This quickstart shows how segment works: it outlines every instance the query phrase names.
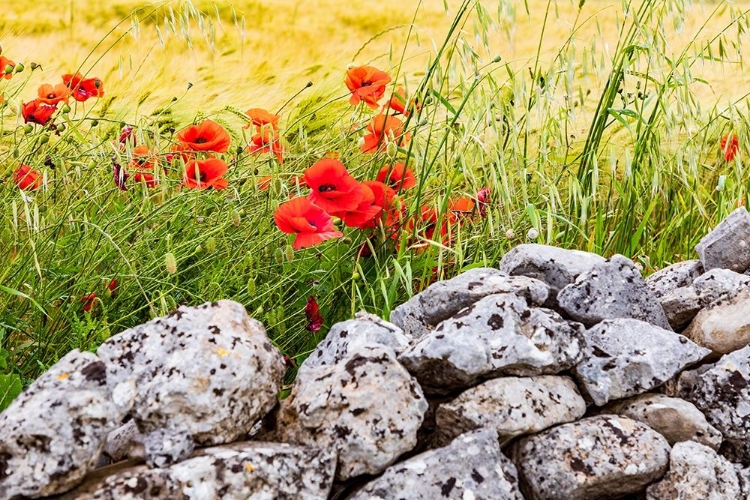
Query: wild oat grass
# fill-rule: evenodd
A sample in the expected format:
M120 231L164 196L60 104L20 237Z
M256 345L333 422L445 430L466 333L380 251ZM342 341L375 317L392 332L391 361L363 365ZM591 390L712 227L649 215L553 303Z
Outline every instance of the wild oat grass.
M92 349L112 334L185 304L228 298L244 303L253 316L265 323L275 344L298 364L334 323L364 309L386 317L393 307L438 278L449 277L472 266L493 266L510 246L530 241L631 257L648 271L691 256L693 246L710 227L747 198L748 177L744 169L748 140L744 37L748 28L747 3L695 3L685 0L546 2L500 0L448 2L448 16L440 2L351 2L323 1L219 4L174 2L139 8L140 2L71 2L26 10L15 4L0 25L3 54L27 66L0 86L5 98L0 143L0 406L69 349ZM306 190L288 181L334 151L358 180L372 179L380 168L397 159L415 170L419 186L403 197L409 215L433 206L446 218L451 199L491 189L491 204L485 215L451 227L450 238L426 241L417 228L406 228L397 240L347 229L344 237L295 253L271 219L280 203ZM113 180L113 164L127 165L133 147L118 148L122 126L133 126L137 140L165 153L175 141L175 131L208 116L232 133L227 191L180 190L181 166L173 163L154 189L134 183L122 192ZM406 121L412 142L371 155L360 153L359 142L373 112L349 105L343 75L351 61L383 68L424 105ZM105 81L106 95L96 103L80 103L58 118L59 135L38 127L28 132L19 117L19 105L35 97L37 85L78 69ZM286 160L247 154L246 108L281 109ZM18 189L11 176L21 162L43 171L44 188L29 194ZM309 296L317 298L326 325L316 334L306 330L305 305ZM739 154L726 161L718 143L727 133L739 137ZM97 293L90 311L83 311L81 298ZM258 189L259 177L272 176L269 191ZM120 284L112 295L106 288L113 278ZM372 249L371 258L360 253L363 244Z

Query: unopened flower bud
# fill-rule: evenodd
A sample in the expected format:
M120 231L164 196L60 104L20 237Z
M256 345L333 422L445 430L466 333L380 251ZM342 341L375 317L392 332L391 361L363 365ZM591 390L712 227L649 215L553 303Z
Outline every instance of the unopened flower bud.
M64 114L70 113L71 109L71 107L67 104L66 104L61 108L61 112Z
M255 280L251 278L251 279L248 280L247 286L246 288L249 295L252 296L254 295L257 289Z
M240 213L236 210L235 209L232 213L232 223L235 227L239 226L241 222L241 218Z
M33 126L30 124L26 124L24 127L24 132L27 134L31 133L33 130Z
M497 55L492 59L493 63L499 63L502 59L503 58L499 55Z
M4 68L4 73L6 74L10 74L13 72L14 66L9 64Z
M177 262L175 257L173 253L169 252L165 256L165 265L166 269L169 274L175 274L177 271Z
M216 250L216 241L214 237L209 237L205 242L205 247L207 252L210 253L214 253Z
M284 252L281 248L277 248L274 253L274 260L275 260L277 264L282 264L284 261L285 255L284 257Z
M41 144L46 144L48 141L49 143L49 137L46 135L44 135L39 138Z
M17 63L15 66L15 72L17 73L22 72L25 68L25 66L21 63Z
M285 254L286 260L291 263L294 259L294 250L292 246L291 245L287 245L285 249Z

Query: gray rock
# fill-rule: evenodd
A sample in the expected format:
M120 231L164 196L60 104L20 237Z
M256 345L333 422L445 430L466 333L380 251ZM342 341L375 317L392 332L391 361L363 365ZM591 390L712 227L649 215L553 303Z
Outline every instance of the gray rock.
M741 493L738 498L742 500L750 500L750 468L743 468L739 465L735 464L735 471L737 475L739 482Z
M513 294L496 294L482 299L439 324L437 328L416 342L399 357L399 361L418 379L426 393L443 394L472 385L480 380L503 375L517 375L522 376L557 373L569 369L582 359L584 346L582 325L565 320L553 311L540 308L529 308L525 299Z
M514 293L525 298L532 305L543 305L549 296L549 287L540 281L523 276L509 276L495 269L487 268L476 268L465 272L452 279L435 283L419 294L397 307L391 312L390 321L401 328L407 336L419 338L435 327L442 321L449 318L462 309L491 294L506 293Z
M690 261L679 262L669 266L654 273L645 280L646 284L651 290L657 298L661 299L662 297L679 288L690 286L703 272L703 267L699 260L688 260Z
M669 470L662 480L648 487L647 492L647 500L679 499L684 500L738 500L741 494L739 482L732 464L708 447L695 442L689 441L676 444L671 450Z
M132 419L110 432L107 436L103 450L103 454L113 462L118 462L127 459L145 459L145 451L143 442L145 437L138 429L134 421Z
M590 270L594 265L604 263L605 259L597 254L575 250L569 250L547 245L535 244L522 244L513 248L503 256L499 266L500 271L512 276L525 276L540 280L550 286L550 296L554 298L561 289L574 282L579 275Z
M70 489L83 480L85 475L95 468L107 434L119 425L132 404L134 389L132 383L108 386L107 373L104 365L98 357L91 353L74 350L66 355L13 401L0 416L0 499L27 497L35 498L60 493Z
M744 206L734 211L711 232L703 238L695 248L705 269L708 270L716 268L729 269L741 273L750 267L750 216Z
M507 377L490 380L467 390L453 400L439 405L436 414L436 422L440 443L445 443L465 432L484 427L496 430L502 445L517 436L539 432L551 426L576 420L586 413L586 404L572 379L561 376L539 376L525 378Z
M173 476L169 470L159 469L150 470L143 466L139 466L101 478L94 480L73 492L57 500L189 500L182 492L182 484Z
M703 306L700 298L692 286L678 288L663 295L659 300L672 329L675 331L680 331L690 324L690 323L700 311Z
M349 351L348 355L337 364L312 367L300 373L294 385L291 396L284 400L276 417L275 439L285 442L314 446L335 451L338 455L337 477L342 480L363 474L376 474L382 472L402 454L411 450L417 444L417 433L422 423L428 404L418 384L397 361L391 348L377 345L361 345Z
M711 352L695 344L683 336L642 321L631 319L616 319L604 321L586 332L586 341L589 347L586 357L574 370L576 378L596 405L601 406L610 401L640 394L656 387L667 381L686 367L699 361Z
M135 382L138 390L132 414L141 432L146 433L162 428L190 432L197 444L207 445L234 441L251 429L252 425L276 404L282 381L284 366L282 355L268 340L262 324L248 317L243 305L230 301L221 301L196 307L181 307L167 317L156 319L112 337L98 348L98 354L106 364L109 380L114 383L130 380Z
M750 372L750 345L742 349L723 356L718 362L708 367L681 376L679 386L680 395L691 402L706 415L707 420L722 433L724 440L720 452L732 461L741 463L746 466L750 464L750 450L745 443L750 441Z
M158 429L148 434L144 440L145 458L148 466L154 468L164 468L189 458L193 452L194 448L194 442L191 435L188 431L179 431L163 429Z
M609 405L602 409L602 413L609 413L616 414L642 422L661 434L666 438L670 445L685 441L694 441L718 451L723 437L718 430L708 423L704 415L691 403L682 399L670 397L659 394L644 394L633 398L619 401Z
M502 453L497 441L497 434L491 429L482 429L459 436L448 446L423 453L388 468L382 476L372 481L348 500L433 500L441 498L460 500L524 500L518 488L517 472L514 466Z
M717 354L724 354L741 349L750 343L750 290L745 290L730 299L720 300L705 309L701 310L683 334L696 343L711 350Z
M315 366L336 364L346 357L350 350L364 344L378 344L392 348L397 356L409 345L410 339L404 335L400 328L373 315L365 312L359 312L354 319L338 323L332 326L326 338L319 343L317 347L305 361L300 368L301 370Z
M670 448L665 438L642 423L626 418L607 415L584 418L577 422L561 425L522 439L515 444L514 459L520 477L522 491L527 500L595 500L615 498L638 492L650 483L662 477L667 469Z
M666 329L671 329L665 313L655 295L645 283L640 273L631 260L621 255L616 255L603 263L594 265L591 270L580 275L573 284L568 285L559 293L557 298L560 306L570 317L590 327L606 319L629 318L641 320Z

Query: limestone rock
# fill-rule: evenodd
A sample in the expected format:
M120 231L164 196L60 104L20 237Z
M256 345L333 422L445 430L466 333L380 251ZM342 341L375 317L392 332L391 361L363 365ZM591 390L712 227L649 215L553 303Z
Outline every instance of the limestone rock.
M582 325L565 320L553 311L541 308L529 308L525 299L513 294L498 294L485 297L446 320L410 347L399 357L399 361L418 379L426 393L443 394L469 386L480 380L501 375L517 375L522 376L557 373L569 369L582 359L584 346Z
M646 284L654 294L659 299L676 289L692 285L693 281L703 273L703 267L699 260L687 260L689 261L679 262L669 266L654 273L645 280Z
M706 271L716 268L729 269L741 273L750 267L750 216L745 207L740 207L734 211L711 232L703 238L695 248Z
M143 466L131 468L119 473L114 474L92 482L57 500L189 500L182 492L182 484L173 476L169 470L161 469L150 470Z
M514 293L524 298L532 305L543 305L549 296L549 287L540 281L523 276L509 276L495 269L487 268L476 268L465 272L452 279L435 283L419 294L394 309L390 316L390 321L401 328L407 336L419 338L435 327L442 321L449 318L462 309L491 294L506 293Z
M750 468L743 468L735 463L735 471L737 475L739 482L741 493L738 498L742 500L750 500Z
M665 438L642 423L623 417L603 415L583 419L577 422L561 425L522 439L515 444L514 461L517 467L525 500L595 500L617 498L640 491L647 485L663 476L667 469L670 448Z
M645 283L640 273L631 260L621 255L616 255L603 263L594 265L591 270L580 275L575 282L562 289L557 297L560 307L572 318L590 327L606 319L631 318L644 321L666 329L671 329L665 313L655 295Z
M243 306L232 301L221 301L196 307L181 307L172 314L125 331L111 338L99 347L98 353L107 366L108 379L113 383L131 380L135 382L138 390L132 414L141 432L147 433L161 428L190 432L196 443L204 445L232 442L250 430L253 424L276 404L284 370L283 358L278 350L269 342L262 324L249 318Z
M582 387L588 394L596 405L601 406L611 400L623 398L643 393L664 383L686 367L699 361L708 355L710 351L694 344L683 336L639 320L621 319L605 320L585 333L588 346L587 357L576 366L574 373Z
M103 450L103 454L113 462L118 462L127 459L145 459L145 451L143 442L145 437L138 429L134 421L132 419L110 432L107 436Z
M164 468L189 458L193 452L194 448L194 442L191 435L188 431L178 431L166 429L158 429L148 434L144 439L145 457L148 466L154 468Z
M659 300L672 329L675 331L682 331L695 317L703 307L701 299L691 285L683 288L678 288L670 292L663 295Z
M347 357L336 364L315 366L303 371L295 382L291 396L283 401L276 419L276 439L285 442L315 446L336 451L339 460L337 477L343 480L362 474L378 474L389 466L402 454L411 450L417 444L417 432L422 423L428 404L418 384L397 361L391 348L377 345L361 345L349 351Z
M97 356L91 353L74 350L62 358L13 401L0 416L0 499L27 497L33 498L60 493L70 489L83 480L84 476L95 467L108 433L119 425L132 404L134 389L132 384L108 385L107 374L104 364Z
M317 347L305 361L302 365L301 370L322 365L329 365L337 363L346 357L350 349L367 343L383 345L392 348L395 354L400 354L409 344L410 339L406 337L400 328L371 314L359 312L354 319L338 323L332 326L326 338L319 343Z
M647 492L647 500L679 499L684 500L738 500L741 494L738 478L731 463L719 455L715 451L708 447L692 441L677 443L671 450L669 470L662 480L648 487Z
M594 265L604 263L605 259L597 254L575 250L569 250L541 244L522 244L513 248L504 255L499 266L500 271L513 276L525 276L540 280L550 286L550 296L555 297L560 290L569 284L573 283L579 275L590 270Z
M539 376L525 378L507 377L490 380L467 390L456 398L439 406L436 413L436 423L441 442L446 442L465 432L484 427L494 429L497 433L502 444L517 436L539 432L551 426L576 420L586 413L586 404L572 379L562 376Z
M750 294L750 290L745 290L729 300L719 300L707 308L700 311L684 333L689 338L698 344L709 349L718 354L725 354L743 348L750 343Z
M705 416L691 403L682 399L670 397L659 394L644 394L633 398L616 402L602 409L602 413L609 413L616 414L642 422L661 434L666 438L670 445L685 441L694 441L718 451L723 438L720 432L707 422Z
M459 500L473 499L478 500L524 500L518 488L517 474L514 466L502 453L497 441L497 434L491 429L481 429L460 436L446 447L426 452L389 467L382 476L372 481L349 499L352 500L433 500L443 498Z

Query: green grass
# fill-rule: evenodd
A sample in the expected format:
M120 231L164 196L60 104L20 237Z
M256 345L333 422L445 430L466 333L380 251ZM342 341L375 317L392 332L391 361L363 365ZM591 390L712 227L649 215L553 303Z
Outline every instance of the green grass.
M391 309L434 281L476 266L493 266L514 245L530 241L529 229L539 232L535 242L632 257L649 272L671 262L693 257L693 247L706 231L739 204L747 202L748 177L744 168L748 142L747 99L704 98L705 76L742 65L742 35L749 28L746 12L725 4L709 5L705 15L711 26L684 40L675 28L691 11L683 0L624 1L616 21L597 29L620 36L609 48L577 36L599 22L580 14L551 54L544 39L555 19L557 4L545 4L543 32L530 59L506 60L503 48L488 36L509 23L510 5L523 17L523 4L501 0L493 6L468 0L452 9L453 20L441 41L412 52L415 31L401 31L409 44L392 52L375 37L385 52L371 60L426 104L406 122L414 139L403 148L370 155L359 153L359 140L373 112L349 106L343 67L326 67L330 75L296 97L280 112L287 153L282 166L271 155L249 156L241 109L272 106L257 99L214 106L209 98L198 108L189 96L133 107L140 98L121 86L92 106L92 100L55 119L65 127L57 135L38 127L27 133L17 117L18 103L35 98L37 73L28 68L0 86L5 97L0 142L0 407L22 384L27 384L72 348L91 350L109 336L183 305L228 298L244 303L251 315L265 323L276 346L299 364L333 324L364 309L387 318ZM408 163L418 175L420 185L402 196L411 215L427 205L446 213L449 198L474 195L482 186L492 189L492 202L486 215L452 226L451 242L424 242L418 227L396 240L348 228L344 238L292 253L289 238L277 230L272 219L275 209L291 195L306 193L287 181L333 150L358 180L368 180L393 159ZM131 184L128 191L120 191L113 182L113 161L125 166L131 153L116 146L122 125L134 125L138 140L166 153L174 142L174 131L207 116L223 124L233 135L227 191L180 190L181 164L172 163L157 189ZM20 162L44 171L44 188L26 195L16 188L11 175ZM315 334L305 329L304 305L311 294L319 301L326 326ZM729 132L739 135L741 151L733 162L724 161L717 141ZM208 19L189 6L175 12L191 13L198 34ZM91 293L99 295L91 312L84 312L81 297ZM275 176L269 191L258 190L256 180L263 175ZM374 256L358 256L369 235ZM154 30L141 11L139 31ZM112 278L120 283L113 297L105 289ZM185 39L176 28L169 43ZM424 69L418 78L410 68L417 64ZM182 96L182 88L167 91Z

